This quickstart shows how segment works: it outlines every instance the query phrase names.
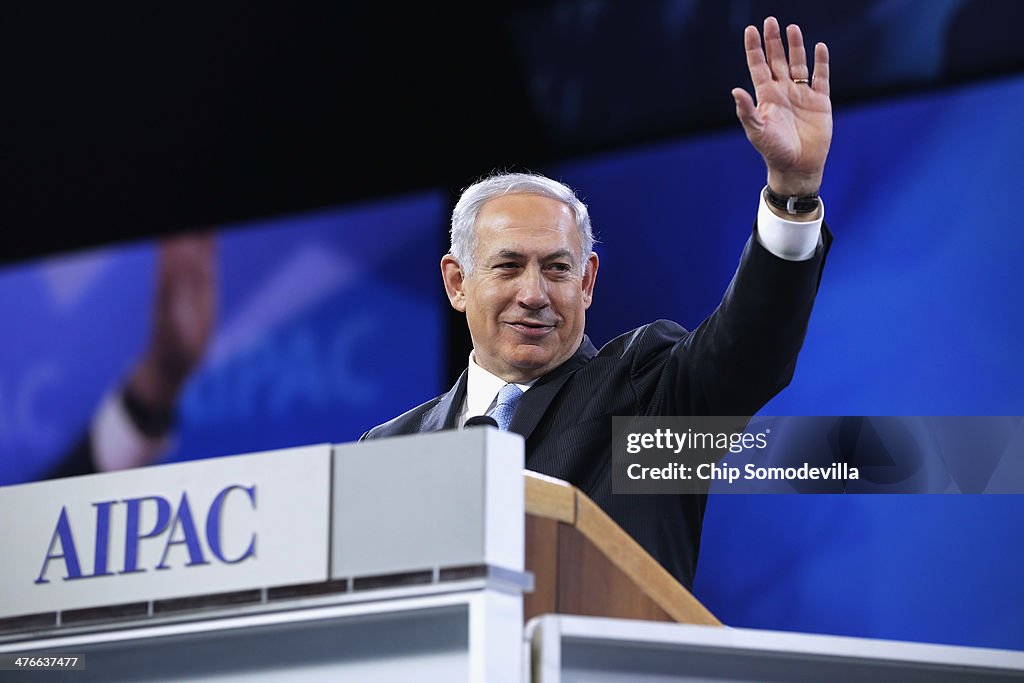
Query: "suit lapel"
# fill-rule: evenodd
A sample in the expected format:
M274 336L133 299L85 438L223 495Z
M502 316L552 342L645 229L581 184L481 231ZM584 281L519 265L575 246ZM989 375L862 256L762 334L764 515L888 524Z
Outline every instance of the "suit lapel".
M597 350L585 335L583 341L575 354L559 367L541 378L522 397L519 401L508 430L517 433L528 439L555 397L574 372L584 365L597 354Z
M441 398L436 405L423 415L419 432L430 432L448 429L454 429L457 425L458 414L466 396L467 377L468 371L464 371L450 391Z

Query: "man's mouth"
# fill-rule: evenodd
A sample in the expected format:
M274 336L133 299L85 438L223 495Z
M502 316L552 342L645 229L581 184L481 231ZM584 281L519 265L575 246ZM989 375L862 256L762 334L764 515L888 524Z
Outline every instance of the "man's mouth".
M555 328L554 324L548 323L544 323L533 321L514 321L507 324L521 334L528 337L537 338L542 337L551 331Z

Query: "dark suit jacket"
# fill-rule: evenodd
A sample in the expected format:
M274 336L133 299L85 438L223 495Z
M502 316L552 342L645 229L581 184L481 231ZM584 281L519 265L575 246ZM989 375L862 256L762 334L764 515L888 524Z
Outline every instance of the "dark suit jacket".
M752 237L745 247L740 266L719 308L692 333L668 320L659 320L613 339L598 351L586 336L571 359L539 380L521 397L509 429L525 436L526 468L571 482L589 496L686 587L693 587L706 495L612 495L612 416L715 415L752 416L790 381L807 326L831 234L823 227L823 243L809 261L789 262L772 255ZM375 438L455 428L466 391L466 371L450 391L368 431L362 438Z

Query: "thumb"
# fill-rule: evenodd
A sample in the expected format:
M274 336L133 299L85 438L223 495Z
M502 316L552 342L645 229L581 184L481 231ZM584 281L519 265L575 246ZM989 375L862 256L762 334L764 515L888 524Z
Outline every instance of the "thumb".
M739 120L748 136L761 130L762 122L758 115L752 98L750 94L741 88L733 88L732 93L736 106L736 113Z

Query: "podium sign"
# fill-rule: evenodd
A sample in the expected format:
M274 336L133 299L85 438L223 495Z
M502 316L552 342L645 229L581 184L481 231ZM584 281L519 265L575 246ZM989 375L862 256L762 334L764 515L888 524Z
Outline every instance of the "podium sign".
M524 522L523 437L488 427L399 437L335 446L331 579L469 566L487 566L523 573Z
M523 592L533 581L524 568L523 437L483 427L359 443L296 448L0 488L1 542L5 554L0 566L0 655L62 651L84 656L89 680L168 679L205 681L226 676L244 680L365 680L522 681Z
M104 606L327 580L332 446L324 444L0 488L0 546L3 550L3 592L0 596L0 617Z

